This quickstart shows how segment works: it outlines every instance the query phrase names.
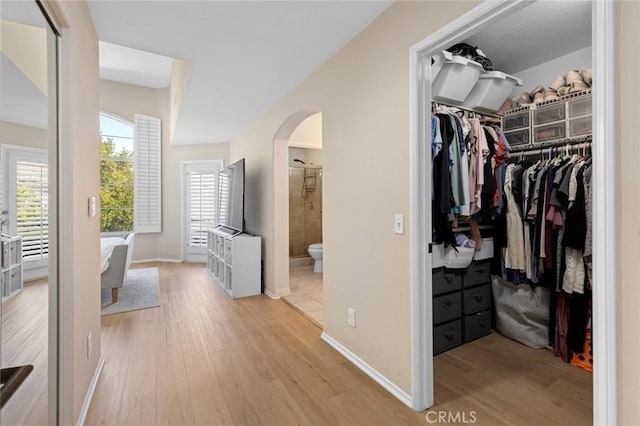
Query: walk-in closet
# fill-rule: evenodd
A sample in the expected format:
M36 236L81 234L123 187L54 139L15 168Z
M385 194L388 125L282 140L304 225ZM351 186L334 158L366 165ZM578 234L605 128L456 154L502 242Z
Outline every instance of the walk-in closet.
M431 138L426 152L431 152L431 196L434 410L469 408L464 414L484 424L591 424L593 353L591 346L592 289L594 285L592 271L592 157L593 131L592 83L599 78L592 72L592 3L536 1L431 57L431 111L426 111Z

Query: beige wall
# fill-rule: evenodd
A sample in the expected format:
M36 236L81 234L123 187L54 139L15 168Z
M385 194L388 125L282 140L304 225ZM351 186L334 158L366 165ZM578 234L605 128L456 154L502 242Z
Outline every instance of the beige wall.
M62 38L60 83L62 88L61 105L61 127L59 185L60 236L59 243L59 287L60 330L59 343L60 364L59 393L61 411L60 424L76 424L90 382L100 357L100 289L99 216L89 217L87 213L87 198L99 195L99 148L96 142L98 135L99 93L98 70L98 42L86 1L50 1L52 8L64 28L64 33ZM87 358L87 337L90 332L93 337L93 350L91 356Z
M617 91L618 137L619 145L617 178L619 183L617 195L618 243L617 323L618 361L618 424L625 425L638 424L638 395L640 395L640 365L637 360L640 349L640 341L638 329L640 322L640 286L638 282L640 251L640 199L638 195L638 186L640 182L640 169L638 163L640 156L640 144L638 140L638 120L640 116L640 87L636 83L640 66L640 59L636 53L640 36L640 3L630 1L616 2L617 12L617 39L618 45L616 53L618 62ZM615 285L615 283L601 283L605 285Z
M142 114L160 118L162 123L162 233L140 234L136 237L133 259L158 259L181 260L181 192L180 161L222 159L226 165L229 159L229 144L225 143L180 146L170 145L170 89L153 89L110 81L100 80L100 109L133 122L135 114Z
M318 113L310 116L299 124L300 125L294 130L289 139L289 144L292 145L298 144L307 147L312 147L320 149L322 148L322 113Z
M47 149L48 147L47 130L4 121L0 121L0 143L24 146L34 148Z
M405 391L411 392L410 363L409 235L411 223L409 213L409 47L472 7L470 2L398 2L392 6L309 78L231 143L231 159L247 157L247 227L264 237L265 280L267 288L274 293L274 221L273 138L281 124L292 114L303 108L317 108L322 110L324 194L323 202L325 331ZM393 233L393 217L396 212L407 216L407 233L401 236ZM347 326L347 307L355 308L358 327L354 329Z
M176 58L173 61L170 85L169 89L170 95L170 126L169 141L171 142L181 106L185 88L188 80L190 63Z

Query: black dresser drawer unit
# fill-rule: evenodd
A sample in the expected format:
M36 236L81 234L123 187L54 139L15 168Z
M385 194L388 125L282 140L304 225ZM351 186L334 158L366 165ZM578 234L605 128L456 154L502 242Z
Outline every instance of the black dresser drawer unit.
M433 296L432 300L433 318L433 335L434 355L440 354L463 344L478 339L491 333L492 307L491 280L491 259L473 261L467 268L459 269L451 269L443 267L432 270Z
M487 310L470 315L464 316L464 343L467 343L487 335L491 333L491 310Z
M462 285L462 271L453 269L439 268L432 271L432 292L434 296L445 293L461 289Z
M489 309L491 309L491 284L485 284L475 287L463 289L463 314L468 315Z
M464 270L462 280L464 288L476 286L482 284L490 283L491 280L490 275L490 260L485 261L476 261L472 262L470 266Z
M461 345L462 343L462 321L459 319L439 325L434 327L433 350L434 355L436 355Z
M442 295L433 298L433 323L438 324L459 318L462 314L462 308L461 291L451 293Z

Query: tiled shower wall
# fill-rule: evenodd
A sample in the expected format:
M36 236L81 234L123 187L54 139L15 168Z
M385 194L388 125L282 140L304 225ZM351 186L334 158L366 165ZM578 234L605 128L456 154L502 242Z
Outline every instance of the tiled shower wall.
M305 169L302 167L289 167L289 253L290 257L308 256L307 248L310 244L322 242L322 169L316 169L316 187L315 191L308 191L306 199L302 198L302 191L304 179L304 173Z

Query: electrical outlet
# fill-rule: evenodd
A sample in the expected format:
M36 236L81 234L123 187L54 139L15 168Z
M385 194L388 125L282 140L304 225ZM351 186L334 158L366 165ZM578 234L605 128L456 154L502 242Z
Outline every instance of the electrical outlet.
M90 358L92 354L92 333L89 333L87 337L87 359L91 359Z
M348 325L354 328L356 328L356 324L355 309L351 308L348 308Z

